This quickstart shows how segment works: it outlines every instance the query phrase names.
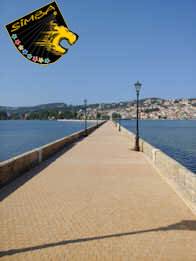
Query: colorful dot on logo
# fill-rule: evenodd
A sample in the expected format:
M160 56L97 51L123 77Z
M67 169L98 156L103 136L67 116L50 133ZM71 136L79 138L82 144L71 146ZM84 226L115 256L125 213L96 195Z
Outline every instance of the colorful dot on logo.
M49 63L50 61L47 57L45 60L45 63Z
M12 38L15 40L17 38L17 34L12 34Z
M34 63L35 62L39 59L38 58L34 56L33 59Z
M28 59L31 59L32 57L31 53L30 55L29 53L27 56Z
M44 61L43 58L39 58L39 62L42 63Z
M25 56L28 52L25 48L22 52Z
M15 42L16 45L19 45L20 43L19 39L18 41L17 39Z
M21 44L18 48L19 50L23 50L24 49L22 45Z

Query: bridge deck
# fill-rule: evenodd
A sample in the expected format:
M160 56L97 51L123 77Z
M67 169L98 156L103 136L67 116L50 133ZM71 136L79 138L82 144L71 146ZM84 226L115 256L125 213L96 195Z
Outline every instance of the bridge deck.
M196 220L194 215L172 189L159 175L142 153L130 151L128 147L128 138L119 133L114 127L111 122L107 122L88 137L77 143L58 157L54 157L4 188L0 192L0 252L0 260L65 260L92 261L97 260L104 261L149 260L160 261L173 260L183 261L196 260Z

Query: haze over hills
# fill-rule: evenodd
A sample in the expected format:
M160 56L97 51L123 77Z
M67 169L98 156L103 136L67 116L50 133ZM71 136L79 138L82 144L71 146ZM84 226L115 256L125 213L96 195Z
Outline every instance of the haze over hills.
M48 104L44 104L33 106L24 106L18 107L4 106L0 106L0 110L5 111L5 112L13 114L14 113L25 113L38 111L42 110L59 109L66 109L70 108L64 103L50 103Z
M19 106L15 107L9 106L0 106L0 111L3 111L7 113L14 114L28 113L32 112L36 112L44 110L70 110L75 109L77 110L85 107L84 106L83 104L79 105L68 105L65 103L60 102L62 103L55 103L43 104L32 106ZM103 108L106 109L110 109L114 108L123 107L130 105L133 105L137 102L134 100L132 101L127 101L108 103L101 103ZM151 104L158 103L163 103L167 100L166 99L151 97L153 98L148 98L140 99L139 102L141 105L147 101L148 100L150 100L149 105ZM177 101L187 100L190 101L196 101L196 98L189 98L185 99L172 99L174 102ZM90 107L95 108L101 105L98 103L96 104L88 104L87 107ZM171 101L171 99L170 99L167 101Z

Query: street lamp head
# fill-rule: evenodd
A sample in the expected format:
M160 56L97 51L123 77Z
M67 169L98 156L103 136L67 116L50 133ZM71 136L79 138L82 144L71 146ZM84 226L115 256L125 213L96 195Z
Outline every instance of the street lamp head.
M134 85L135 88L137 93L139 93L139 92L141 88L141 84L142 86L141 82L140 84L138 80Z

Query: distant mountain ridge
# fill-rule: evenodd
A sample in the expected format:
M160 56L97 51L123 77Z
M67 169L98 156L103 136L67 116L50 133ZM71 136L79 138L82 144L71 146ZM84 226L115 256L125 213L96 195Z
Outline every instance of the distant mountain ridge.
M0 106L0 111L3 111L11 115L16 114L22 114L42 111L55 110L59 111L72 110L74 109L79 110L85 107L84 106L83 104L79 105L68 105L65 103L60 102L62 103L51 103L38 105L32 106L24 106L18 107L20 106L15 107L7 106ZM196 101L196 98L173 99L166 99L154 97L150 97L152 98L143 98L139 100L140 104L141 105L147 102L148 104L152 104L157 103L157 104L172 100L177 101L187 100L188 101ZM104 106L101 107L104 109L111 109L120 107L124 107L132 105L136 103L136 99L131 101L125 101L106 103L100 103ZM98 104L88 104L87 107L96 108L101 104L96 103Z
M73 106L72 105L68 105L64 103L51 103L47 104L43 104L34 106L26 106L18 107L4 106L0 106L0 110L12 114L26 113L35 112L43 110L51 110L55 109L60 110L60 109L64 110L73 108Z
M75 109L79 109L83 107L85 105L68 105L65 103L49 103L47 104L43 104L32 106L20 106L15 107L9 106L0 106L0 111L3 111L7 113L14 114L22 114L27 113L36 112L44 110L67 110L75 108ZM122 102L106 103L101 103L103 104L108 105L117 104L115 105L122 104L127 104L128 102L129 101L125 102L126 101ZM99 105L100 104L90 104L87 106L91 106L95 107ZM153 100L158 100L161 98L150 98ZM141 101L144 101L148 98L144 99L139 100ZM162 100L164 100L163 98ZM132 102L134 102L133 100Z

